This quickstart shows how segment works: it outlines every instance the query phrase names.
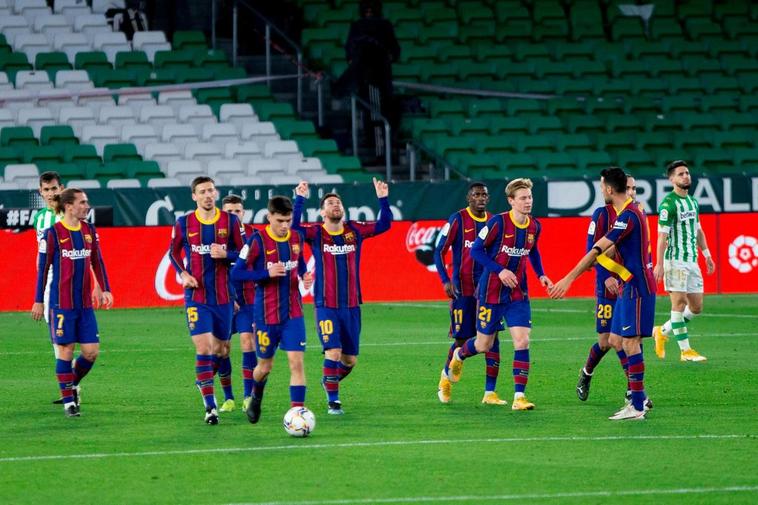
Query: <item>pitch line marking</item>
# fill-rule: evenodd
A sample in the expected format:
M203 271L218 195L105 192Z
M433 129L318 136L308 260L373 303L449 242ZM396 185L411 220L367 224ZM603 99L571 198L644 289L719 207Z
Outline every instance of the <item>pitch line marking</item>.
M397 446L417 446L445 445L461 443L518 443L541 442L567 442L649 440L653 441L668 440L713 440L736 439L751 439L758 438L758 434L704 434L702 435L650 435L628 436L559 436L508 438L480 438L476 439L404 440L372 442L358 442L319 444L304 445L300 444L260 447L237 447L157 451L76 454L62 455L47 455L4 457L0 458L0 463L24 462L35 461L100 459L122 457L172 456L221 453L219 454L257 452L346 448L363 448Z
M668 495L709 494L719 493L754 492L758 491L758 486L729 486L726 487L690 488L668 489L644 489L609 491L564 492L558 493L538 493L515 495L491 495L477 496L473 495L451 496L427 496L384 498L344 499L293 501L256 502L237 503L229 505L352 505L378 503L405 503L495 501L539 500L550 499L637 496Z

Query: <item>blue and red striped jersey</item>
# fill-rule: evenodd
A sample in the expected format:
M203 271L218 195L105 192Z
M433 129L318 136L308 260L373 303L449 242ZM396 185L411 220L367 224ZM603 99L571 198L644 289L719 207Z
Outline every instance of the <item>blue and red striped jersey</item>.
M540 223L532 217L528 217L524 225L515 224L511 212L494 215L480 232L472 247L471 254L475 261L483 265L484 269L478 285L478 302L494 304L528 299L528 293L526 275L526 257L528 256L534 270L538 277L544 275L542 264L537 244L541 229ZM513 272L519 280L519 285L512 289L502 283L498 275L505 268Z
M303 237L300 232L292 230L283 238L276 237L267 226L263 232L252 234L243 248L232 270L232 275L235 281L252 281L257 283L255 291L254 312L256 320L262 319L267 325L281 324L288 320L303 316L302 301L298 277L306 272L306 266L302 256L304 243ZM280 262L284 263L287 274L281 277L270 278L268 270L271 266Z
M615 273L619 274L624 282L623 291L624 295L634 297L652 295L656 293L656 284L653 271L649 233L646 216L638 205L634 204L632 200L628 199L620 211L611 229L604 237L615 243L617 254L612 260L616 265Z
M110 291L108 280L99 244L99 238L93 225L82 220L77 228L71 228L61 221L46 229L44 237L39 243L37 288L34 302L42 303L50 267L52 266L52 281L50 295L50 308L69 309L91 308L92 278L90 271L94 272L96 278L103 291Z
M476 285L482 273L483 268L481 264L475 262L471 256L470 251L476 238L491 216L490 212L486 212L484 217L478 218L466 207L452 215L441 231L434 253L435 265L443 284L451 282L445 265L444 258L448 250L452 250L452 283L458 293L463 296L476 296Z
M314 302L317 307L338 308L357 307L362 301L360 282L360 262L361 250L364 240L387 231L391 227L392 215L387 198L380 198L380 208L378 220L374 222L366 222L348 221L344 222L342 232L330 233L320 224L301 224L303 206L305 199L298 195L295 201L292 228L303 232L306 241L310 244L315 262Z
M216 208L214 218L207 222L199 217L197 211L191 212L178 218L172 232L169 257L173 266L179 274L186 271L198 280L198 287L185 289L185 300L210 305L230 304L234 299L234 292L229 273L231 263L237 259L240 250L244 244L244 231L237 216ZM226 249L227 259L215 259L210 256L211 246L215 242ZM185 254L182 262L182 250Z
M610 231L616 218L616 210L612 204L608 204L604 206L596 208L592 216L588 231L586 247L586 252L590 251L596 242ZM604 267L599 263L594 266L596 276L595 285L596 296L612 300L616 300L616 295L606 289L605 282L607 278L614 276Z
M233 285L235 293L235 300L239 306L248 305L253 305L255 298L255 282L251 281L239 281L233 280ZM244 224L245 238L247 242L252 235L258 233L258 230L254 228L252 224ZM230 262L231 266L233 266L235 262Z

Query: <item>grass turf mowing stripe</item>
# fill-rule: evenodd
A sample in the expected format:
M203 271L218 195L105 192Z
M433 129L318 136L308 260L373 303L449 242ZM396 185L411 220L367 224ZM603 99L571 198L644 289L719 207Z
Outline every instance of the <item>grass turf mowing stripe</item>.
M78 459L95 459L129 457L192 455L201 454L276 451L323 449L429 445L444 445L462 443L516 443L539 442L571 442L626 441L630 440L647 441L674 440L697 440L752 439L758 437L758 434L702 434L700 435L649 435L627 436L556 436L536 437L461 439L425 440L406 440L371 442L356 442L304 445L299 443L286 445L255 447L232 447L226 448L131 452L58 455L45 455L8 457L0 458L0 463Z

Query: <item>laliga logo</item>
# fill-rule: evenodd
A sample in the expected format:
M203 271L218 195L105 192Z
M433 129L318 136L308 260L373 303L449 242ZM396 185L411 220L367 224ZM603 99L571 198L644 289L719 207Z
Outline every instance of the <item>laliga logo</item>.
M154 283L155 289L160 298L169 301L174 301L183 299L184 295L179 275L175 274L167 251L163 257L157 269ZM168 285L168 276L173 273L174 275L170 276L175 280L176 285L179 289L178 293L173 293L169 291Z
M754 237L750 236L740 235L729 245L728 254L729 252L729 262L731 266L741 273L748 273L758 266L758 240Z
M414 222L409 229L406 236L406 248L408 252L415 254L417 260L425 266L429 271L436 271L434 260L434 249L436 245L436 239L441 229L439 226L420 226L418 222Z

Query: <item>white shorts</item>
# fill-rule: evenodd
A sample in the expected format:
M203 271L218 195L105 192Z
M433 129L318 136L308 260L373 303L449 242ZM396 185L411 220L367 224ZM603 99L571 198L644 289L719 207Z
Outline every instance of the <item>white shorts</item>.
M702 274L697 263L665 261L664 264L664 287L667 292L681 292L689 294L700 293L704 293L704 284Z

